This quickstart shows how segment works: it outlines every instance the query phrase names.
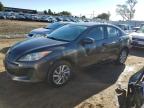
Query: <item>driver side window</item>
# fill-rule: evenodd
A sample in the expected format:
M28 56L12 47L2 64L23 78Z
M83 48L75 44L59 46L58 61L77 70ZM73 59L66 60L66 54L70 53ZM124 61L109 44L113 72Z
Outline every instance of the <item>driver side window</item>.
M99 26L95 27L91 30L89 31L88 36L96 40L103 40L104 38L104 31L102 26Z

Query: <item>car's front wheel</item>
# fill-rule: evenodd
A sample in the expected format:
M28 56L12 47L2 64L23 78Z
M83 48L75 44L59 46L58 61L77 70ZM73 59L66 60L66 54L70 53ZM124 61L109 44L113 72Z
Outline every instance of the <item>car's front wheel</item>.
M59 87L62 86L68 82L71 76L72 72L72 68L71 64L65 61L59 61L55 63L52 67L48 74L47 80L49 84L55 86L55 87Z
M120 64L124 64L127 59L128 54L128 50L126 49L122 49L117 60L117 63Z

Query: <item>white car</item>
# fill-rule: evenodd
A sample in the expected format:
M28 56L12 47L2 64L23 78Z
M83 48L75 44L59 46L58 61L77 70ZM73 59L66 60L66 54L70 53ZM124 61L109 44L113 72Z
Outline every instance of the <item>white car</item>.
M133 43L131 43L133 47L137 47L144 48L144 27L143 25L140 29L135 32L134 32L130 34L132 42Z

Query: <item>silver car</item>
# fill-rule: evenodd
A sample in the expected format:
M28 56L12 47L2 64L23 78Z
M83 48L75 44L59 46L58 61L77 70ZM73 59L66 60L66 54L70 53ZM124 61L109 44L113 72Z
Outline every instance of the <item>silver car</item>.
M139 27L141 28L135 32L134 32L130 34L132 41L132 43L131 43L133 47L137 47L144 48L144 26L141 26L143 27Z

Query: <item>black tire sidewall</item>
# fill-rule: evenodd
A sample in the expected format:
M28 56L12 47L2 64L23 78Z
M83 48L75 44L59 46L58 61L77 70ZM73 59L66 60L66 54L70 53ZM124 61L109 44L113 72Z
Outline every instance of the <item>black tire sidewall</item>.
M127 55L126 59L127 59L128 55L128 51L127 49L122 49L120 52L119 57L118 55L117 63L120 64L124 64L126 62L121 63L120 61L120 57L123 51L125 51L127 54ZM126 61L126 60L125 60L125 61Z

